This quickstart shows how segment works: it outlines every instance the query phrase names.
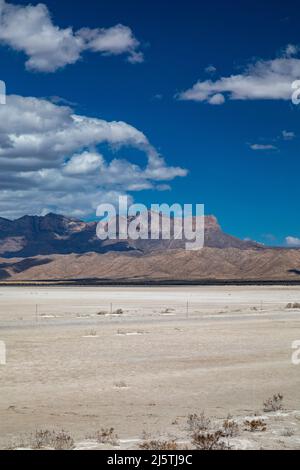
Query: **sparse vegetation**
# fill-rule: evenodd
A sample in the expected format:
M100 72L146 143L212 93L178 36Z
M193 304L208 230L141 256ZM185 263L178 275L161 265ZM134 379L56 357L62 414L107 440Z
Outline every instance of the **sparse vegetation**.
M50 448L56 450L71 450L74 446L74 441L72 437L67 433L63 430L58 432L54 431L46 430L37 430L31 439L31 446L33 449L37 449Z
M206 417L204 412L203 411L200 415L194 414L189 414L187 422L188 428L191 433L198 431L206 431L210 428L211 424L211 420L207 417Z
M200 415L194 414L189 415L187 421L189 434L189 438L187 442L178 442L178 437L163 436L158 438L144 431L141 441L137 445L140 450L165 451L187 450L196 449L201 451L220 450L232 450L239 447L239 441L233 440L241 433L264 433L268 430L266 420L259 416L253 415L253 418L244 419L240 424L230 415L223 421L217 418L211 420L203 411ZM9 449L26 448L45 450L71 450L75 448L75 443L71 436L63 430L58 432L46 429L47 430L38 430L28 438L17 445L14 442ZM96 441L100 444L107 444L115 447L121 445L113 427L109 428L102 428L101 430L86 436L86 439ZM270 434L273 434L272 427L272 423L285 422L287 426L281 428L279 436L290 438L296 434L297 430L296 423L286 422L281 415L269 416L269 433L266 434L266 440L270 439ZM277 402L282 400L282 395L278 394L273 396L271 400ZM285 448L288 441L282 439L276 443ZM177 417L172 423L172 425L179 425ZM125 382L119 382L120 387L126 385ZM252 440L249 435L247 440L255 441L254 436ZM294 419L298 419L297 415Z
M230 450L231 448L228 443L224 442L224 433L221 429L213 432L204 432L198 430L193 433L192 438L192 443L196 448L198 450L208 451L213 450Z
M119 381L121 382L117 382L113 385L117 388L128 388L128 386L125 381Z
M37 430L33 436L32 437L32 442L31 444L34 449L39 449L47 447L51 447L52 441L52 432L48 430Z
M177 450L179 449L178 445L175 440L169 441L152 440L149 440L142 442L139 446L140 449L145 450L154 450L158 451L173 450Z
M74 441L72 437L65 432L63 431L62 431L55 435L54 448L56 450L69 450L73 448L74 446Z
M122 315L124 313L123 308L122 310L121 308L116 310L112 313L115 315Z
M239 427L237 423L233 420L231 416L228 416L226 420L223 423L223 428L224 436L230 438L228 437L232 438L237 436L239 431Z
M279 411L283 409L283 395L279 393L274 395L272 395L274 396L268 399L264 402L263 407L264 412L272 412Z
M267 428L265 421L264 421L260 419L253 419L251 420L246 420L244 424L245 426L245 430L251 432L265 432Z
M96 438L99 443L104 444L110 444L114 446L120 445L119 444L119 440L117 435L115 432L114 428L105 428L107 429L102 428L100 432L99 430L96 434Z
M230 448L229 444L225 441L226 438L235 436L238 432L238 425L229 417L225 420L221 429L211 431L212 425L210 418L206 416L203 411L200 415L194 414L189 415L187 420L188 428L191 434L192 444L199 450L229 450Z
M286 306L287 309L300 309L300 303L296 302L294 303L288 303Z

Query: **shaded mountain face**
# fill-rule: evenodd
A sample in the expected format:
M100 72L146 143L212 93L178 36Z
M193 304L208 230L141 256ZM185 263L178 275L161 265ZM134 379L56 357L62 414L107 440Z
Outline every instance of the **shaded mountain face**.
M111 240L101 241L96 234L97 222L85 222L55 214L49 214L45 216L26 216L13 221L0 218L0 257L5 258L25 258L40 255L97 253L101 254L111 252L135 252L145 254L159 251L181 249L185 247L186 240L175 240L172 236L170 240ZM263 247L252 242L244 241L226 234L221 229L215 217L211 216L205 216L205 246L216 248L237 248L242 250L252 248L261 248ZM193 220L194 228L197 222ZM132 217L127 223L132 221Z

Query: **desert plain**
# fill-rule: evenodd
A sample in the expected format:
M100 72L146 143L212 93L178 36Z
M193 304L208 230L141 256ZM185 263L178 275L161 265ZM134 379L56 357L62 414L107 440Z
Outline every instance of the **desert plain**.
M189 415L203 413L212 420L210 426L216 428L230 415L240 430L227 441L233 449L300 449L300 365L293 363L293 343L300 339L300 286L252 286L100 287L32 287L0 286L0 340L6 344L6 365L0 365L0 449L32 448L36 433L47 430L57 432L64 430L72 439L74 449L135 449L148 440L175 441L180 445L190 447L190 440L187 420ZM284 396L279 410L264 411L264 402L275 394ZM258 419L263 422L267 428L250 432L244 422ZM99 442L99 431L114 428L115 439Z

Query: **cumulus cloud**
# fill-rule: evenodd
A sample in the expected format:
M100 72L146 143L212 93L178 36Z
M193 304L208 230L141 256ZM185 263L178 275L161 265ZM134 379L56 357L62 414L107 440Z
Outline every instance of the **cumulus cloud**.
M9 4L4 0L0 0L0 44L8 46L17 51L22 51L27 55L26 68L33 71L52 72L67 65L76 63L80 58L82 53L87 50L105 55L115 55L126 54L129 62L136 63L143 61L143 54L137 50L140 44L129 27L119 24L109 28L83 28L75 32L72 27L62 28L54 25L49 11L46 5L41 3L34 6L30 4L26 6L22 5Z
M295 237L291 236L289 236L285 238L286 245L289 247L300 248L300 238Z
M220 105L224 103L225 101L225 99L223 95L219 93L218 93L216 94L215 94L209 98L208 102L213 105Z
M179 176L185 176L188 172L181 168L168 166L142 132L125 122L110 122L100 119L75 114L70 107L55 104L48 100L13 95L7 97L7 104L0 107L0 216L5 217L17 217L28 213L37 214L46 210L81 216L92 215L99 203L114 200L118 194L145 189L155 189ZM145 161L140 164L133 163L119 155L123 147L138 149ZM103 152L109 154L104 157Z
M283 130L282 132L282 136L284 140L293 140L296 136L294 132L290 131Z
M227 99L234 100L290 100L292 93L292 84L300 75L300 58L298 57L300 50L298 46L289 44L283 51L279 57L271 60L264 60L260 59L247 65L242 73L234 74L214 80L199 81L191 88L181 93L176 97L182 100L189 100L199 102L207 102L211 104L223 104Z
M273 145L269 144L251 144L250 147L252 150L257 151L275 150L277 150L277 147Z

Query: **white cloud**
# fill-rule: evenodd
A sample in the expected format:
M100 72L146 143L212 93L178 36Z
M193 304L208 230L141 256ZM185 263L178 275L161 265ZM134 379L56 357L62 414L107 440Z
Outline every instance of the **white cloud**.
M292 44L288 44L285 49L284 52L285 56L290 57L297 55L299 51L299 46L297 45Z
M27 213L37 214L46 208L52 211L81 216L93 214L98 204L104 201L108 202L118 194L145 189L161 189L161 184L172 180L178 176L185 176L188 172L181 168L168 166L165 161L156 151L142 132L125 122L108 121L74 114L70 107L57 105L47 100L12 95L7 97L7 104L0 107L0 216L5 217L17 217ZM136 164L116 155L124 146L137 149L146 157L144 162ZM108 156L104 157L103 152L108 152Z
M296 137L294 132L283 130L282 132L282 136L284 140L292 140Z
M144 62L144 54L142 52L132 51L128 57L128 62L132 64L136 64Z
M293 247L296 248L300 247L300 238L295 237L291 236L289 236L285 238L286 245L289 247Z
M182 100L188 100L216 104L214 96L222 94L224 103L226 98L232 100L290 100L292 93L292 84L300 75L300 58L294 57L299 54L299 50L298 46L288 45L283 52L280 57L270 60L258 60L254 63L248 64L243 73L222 77L214 81L212 80L199 81L191 88L181 93L176 97ZM221 105L221 98L218 98L220 102Z
M225 98L224 97L221 93L216 93L218 94L215 94L211 97L209 98L208 102L213 105L220 105L224 103L225 102Z
M137 50L139 46L139 42L134 36L132 31L129 27L119 24L110 28L83 28L74 32L72 27L60 28L53 24L50 13L46 5L41 3L34 6L30 4L26 6L10 4L4 0L0 0L0 44L7 45L17 51L22 51L27 55L26 68L30 70L45 72L53 72L67 65L77 63L85 49L105 55L114 55L127 54L129 63L143 62L143 54Z
M251 144L250 147L252 150L257 151L275 150L277 150L277 147L273 145L269 144Z
M86 151L81 154L75 155L66 163L63 169L63 173L65 174L74 176L79 175L79 176L84 175L94 174L95 171L99 170L104 169L105 166L103 156L95 152L90 152Z
M206 73L213 74L217 71L216 67L212 65L210 65L206 67L205 70Z

